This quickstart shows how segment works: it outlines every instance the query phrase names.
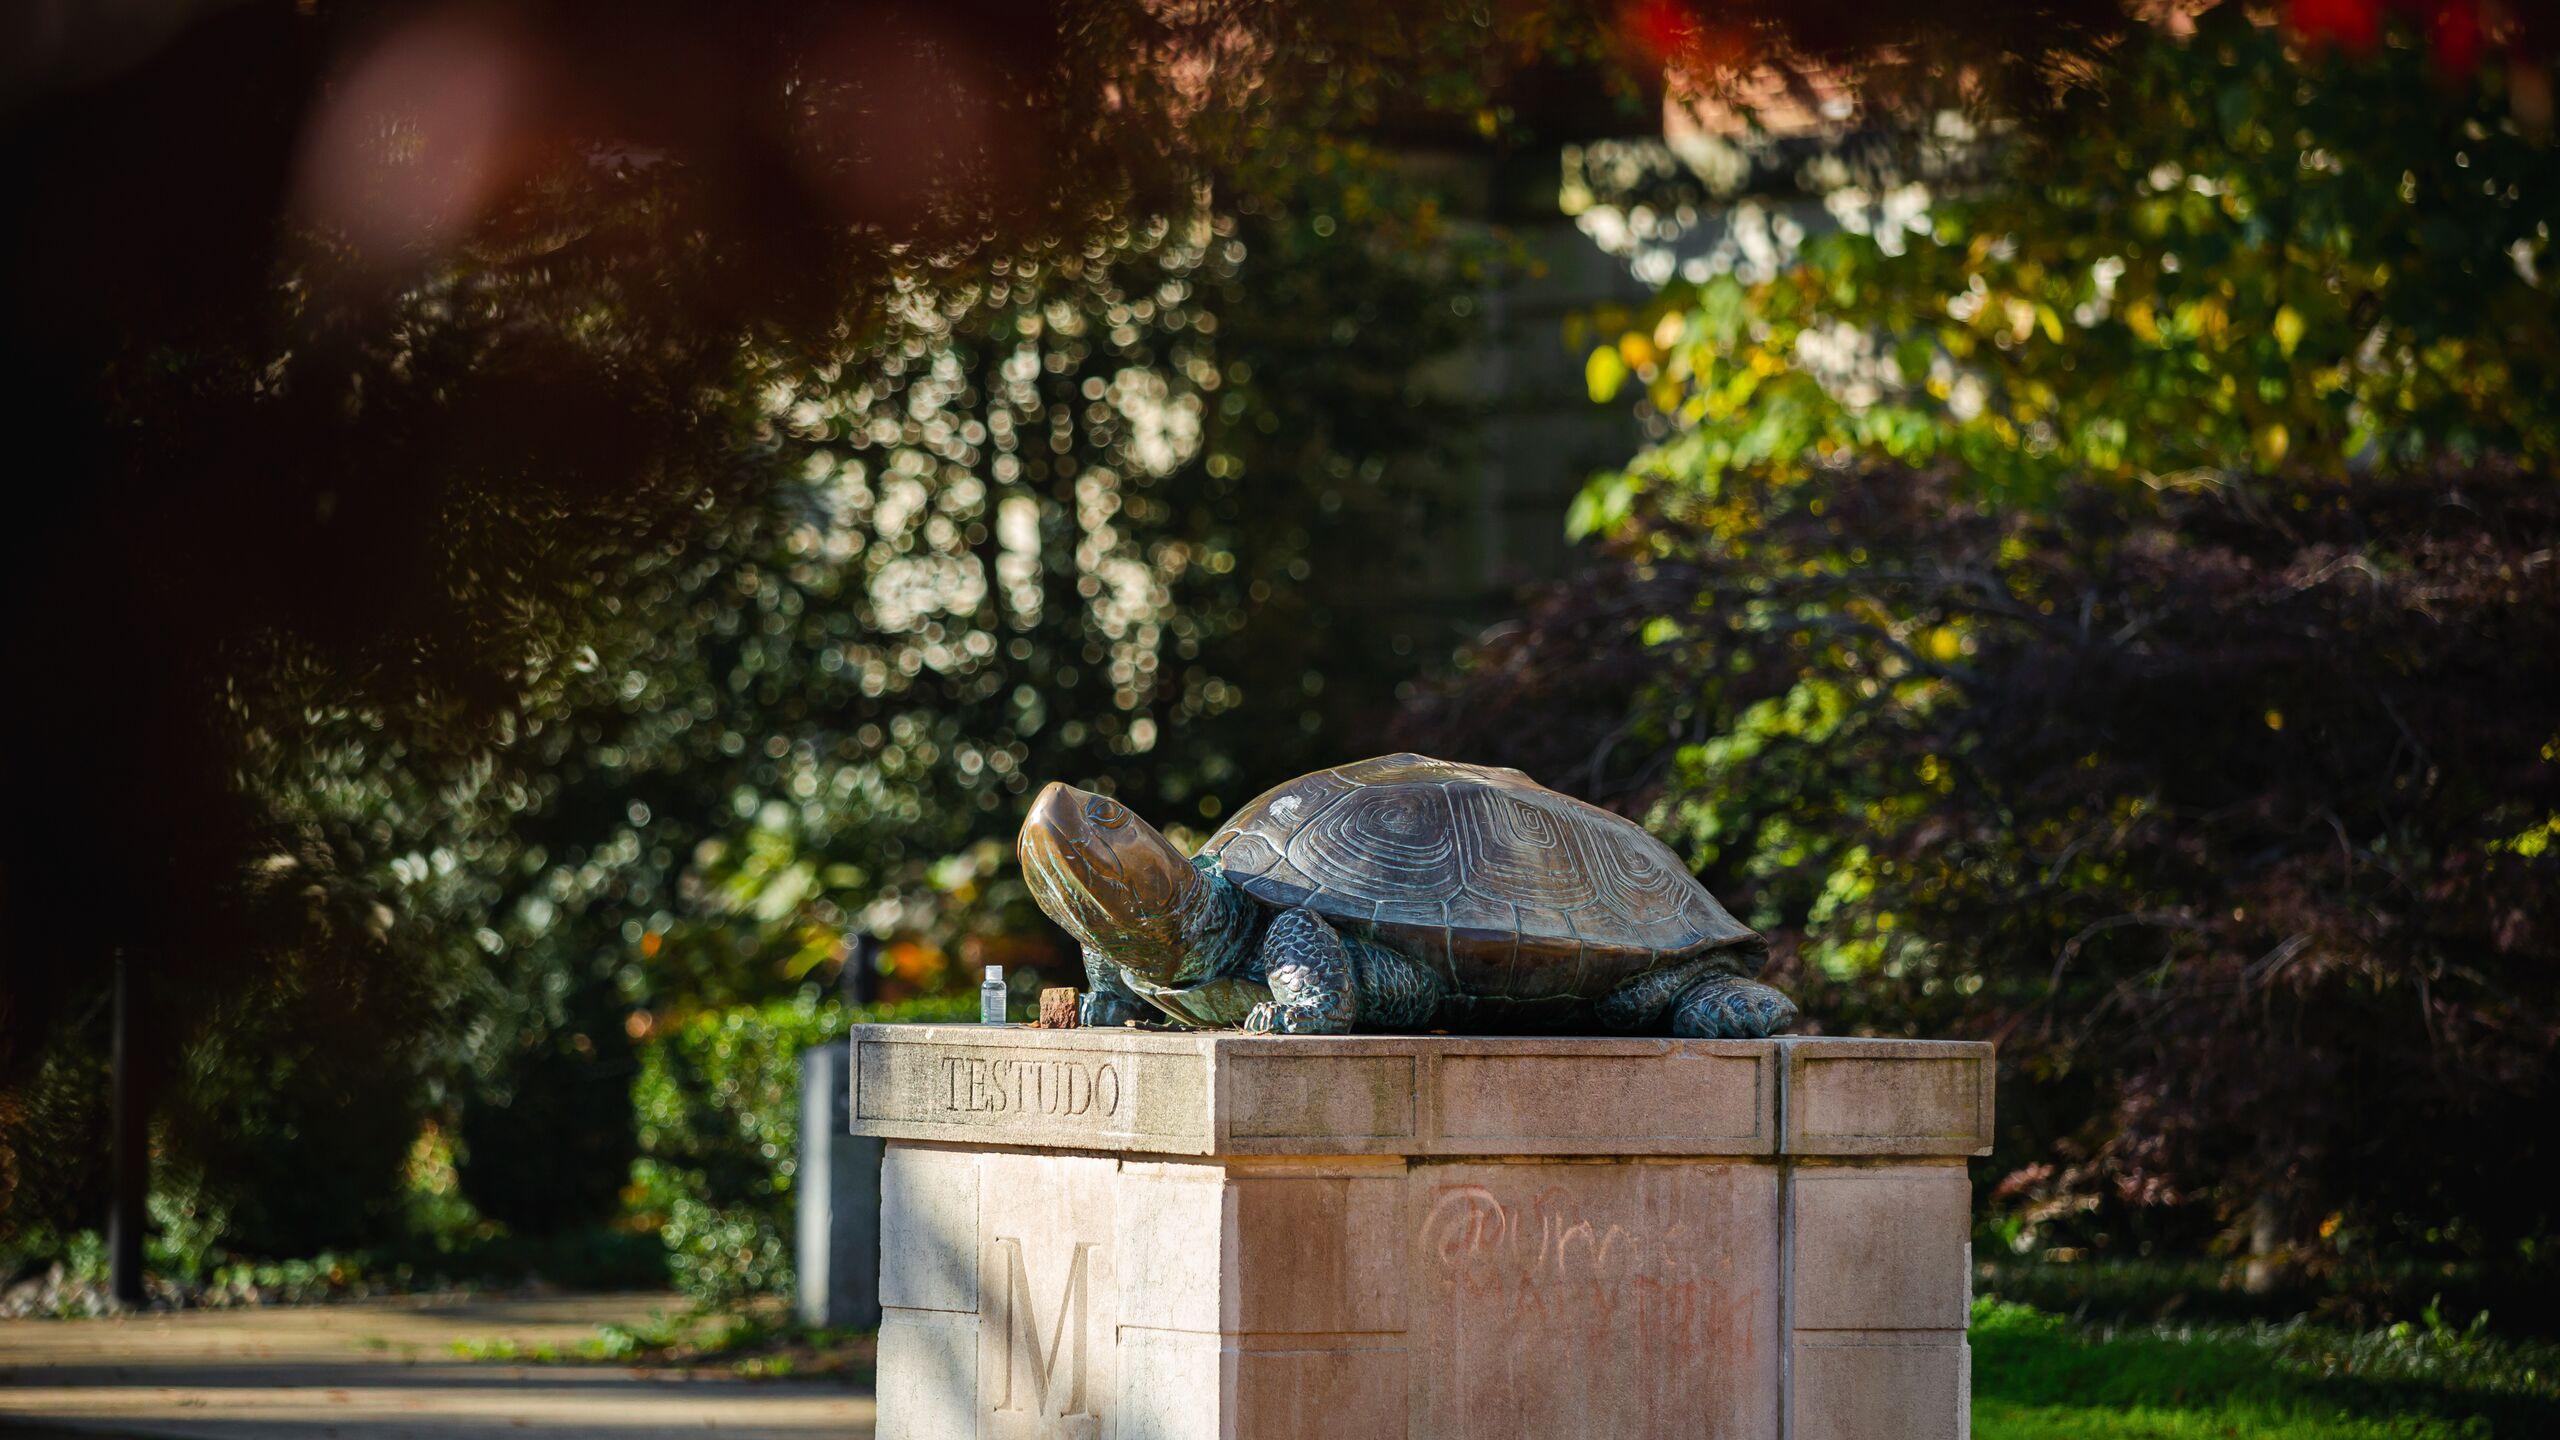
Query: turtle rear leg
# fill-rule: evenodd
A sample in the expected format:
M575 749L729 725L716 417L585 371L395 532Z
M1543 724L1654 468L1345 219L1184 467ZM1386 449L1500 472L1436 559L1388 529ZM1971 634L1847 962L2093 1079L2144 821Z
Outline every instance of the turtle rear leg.
M1793 1024L1798 1016L1797 1006L1776 988L1725 970L1716 970L1697 979L1672 1003L1669 1028L1674 1037L1712 1039L1755 1039L1773 1035Z
M1251 1033L1334 1034L1349 1031L1358 1010L1350 950L1328 922L1311 910L1298 907L1274 917L1260 942L1259 957L1273 1000L1254 1006L1242 1026Z
M1658 1029L1666 1021L1673 1001L1688 987L1717 967L1712 961L1695 959L1669 965L1628 979L1594 1003L1594 1017L1602 1028L1620 1033L1636 1033Z
M1449 988L1438 974L1408 955L1373 940L1354 938L1344 941L1353 958L1357 1021L1363 1028L1387 1030L1421 1028L1437 1017Z
M1631 979L1595 1002L1595 1017L1604 1028L1620 1032L1668 1031L1679 1038L1761 1038L1783 1030L1798 1018L1795 1004L1774 988L1736 974L1729 958L1719 954L1676 963Z

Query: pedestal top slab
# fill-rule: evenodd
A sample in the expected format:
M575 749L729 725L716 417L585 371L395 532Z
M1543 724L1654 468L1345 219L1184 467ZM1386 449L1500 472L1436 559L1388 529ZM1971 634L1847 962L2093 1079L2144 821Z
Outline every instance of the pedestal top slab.
M852 1128L857 1135L985 1145L1202 1156L1315 1155L1961 1156L1988 1153L1992 1110L1992 1046L1974 1042L1792 1038L1753 1041L1432 1035L1254 1036L1236 1033L934 1025L860 1025L853 1030Z

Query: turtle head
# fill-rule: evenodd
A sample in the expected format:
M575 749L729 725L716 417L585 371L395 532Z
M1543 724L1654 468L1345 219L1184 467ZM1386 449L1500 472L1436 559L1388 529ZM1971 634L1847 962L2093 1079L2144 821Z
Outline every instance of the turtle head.
M1080 940L1143 978L1170 980L1183 961L1185 920L1201 902L1201 877L1181 851L1152 826L1116 800L1053 781L1039 793L1021 830L1016 853L1039 907Z

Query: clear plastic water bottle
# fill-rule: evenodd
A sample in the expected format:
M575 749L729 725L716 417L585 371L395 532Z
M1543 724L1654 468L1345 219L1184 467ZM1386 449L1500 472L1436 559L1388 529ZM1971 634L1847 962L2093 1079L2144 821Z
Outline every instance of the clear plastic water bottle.
M1007 1023L1007 990L1002 965L987 965L981 991L981 1022L990 1025L1002 1025Z

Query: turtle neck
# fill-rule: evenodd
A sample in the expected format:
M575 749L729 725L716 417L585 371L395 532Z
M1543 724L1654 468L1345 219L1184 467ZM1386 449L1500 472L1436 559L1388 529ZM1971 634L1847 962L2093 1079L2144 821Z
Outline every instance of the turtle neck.
M1266 913L1222 874L1215 856L1201 856L1191 862L1203 881L1199 900L1186 910L1182 929L1183 955L1172 984L1180 988L1213 978L1243 974L1252 958L1254 945Z

